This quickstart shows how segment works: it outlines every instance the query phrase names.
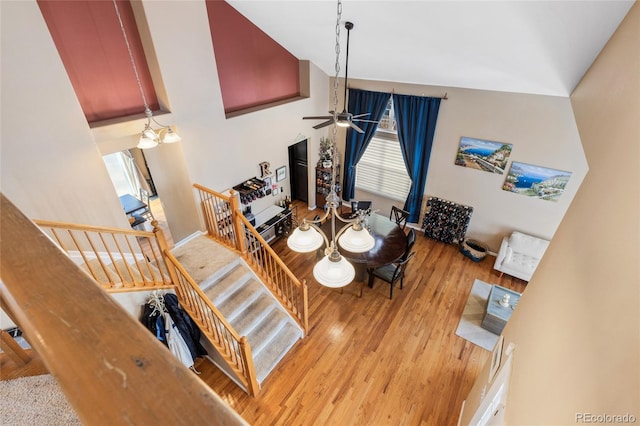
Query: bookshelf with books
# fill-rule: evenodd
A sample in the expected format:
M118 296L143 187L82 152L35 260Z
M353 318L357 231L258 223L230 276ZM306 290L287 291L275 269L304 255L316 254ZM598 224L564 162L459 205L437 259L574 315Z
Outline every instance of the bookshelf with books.
M331 189L332 175L335 167L335 172L336 192L339 198L341 192L340 177L340 165L333 165L329 167L316 166L316 206L319 208L323 208L326 203L326 199Z

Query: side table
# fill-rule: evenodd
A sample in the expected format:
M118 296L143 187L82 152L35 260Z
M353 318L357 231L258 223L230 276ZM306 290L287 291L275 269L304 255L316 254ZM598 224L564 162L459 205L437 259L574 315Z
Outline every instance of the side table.
M484 317L481 324L481 327L495 334L500 335L520 299L521 294L498 285L493 285L489 294ZM509 295L509 302L508 306L503 306L499 303L505 295Z

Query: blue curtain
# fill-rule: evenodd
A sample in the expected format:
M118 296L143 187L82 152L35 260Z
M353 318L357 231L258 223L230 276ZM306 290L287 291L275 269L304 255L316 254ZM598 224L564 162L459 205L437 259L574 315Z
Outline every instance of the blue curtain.
M404 205L404 210L411 212L407 222L418 223L430 156L441 98L400 95L393 94L393 100L399 140L405 164L412 183L407 199Z
M344 165L342 197L346 202L354 198L355 188L355 167L360 160L366 149L377 128L378 122L382 117L390 97L390 93L385 93L361 90L357 89L349 89L348 102L348 111L355 116L359 114L369 113L371 114L360 118L374 122L358 121L353 122L365 132L361 134L351 128L347 129L346 139Z

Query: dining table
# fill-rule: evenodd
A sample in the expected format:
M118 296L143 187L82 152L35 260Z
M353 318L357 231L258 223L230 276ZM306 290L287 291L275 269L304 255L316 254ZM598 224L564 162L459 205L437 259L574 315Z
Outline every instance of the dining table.
M343 256L353 264L356 270L356 281L364 281L366 277L366 269L374 269L392 263L400 258L405 252L407 245L407 236L402 228L394 221L385 216L380 215L376 213L373 213L367 217L363 223L374 239L374 246L371 250L361 253L353 253L346 250L340 246L339 241L337 242L340 253ZM330 240L331 238L331 220L329 217L320 227ZM342 227L350 225L336 218L336 235Z

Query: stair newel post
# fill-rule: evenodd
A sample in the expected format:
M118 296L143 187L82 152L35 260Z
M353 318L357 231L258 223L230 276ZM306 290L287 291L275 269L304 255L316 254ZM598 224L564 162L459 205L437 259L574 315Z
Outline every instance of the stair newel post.
M167 241L162 230L158 225L157 219L152 221L153 230L156 240L160 249L163 261L171 279L171 281L177 288L179 283L178 275L172 262L168 261L165 254L170 251Z
M308 322L308 288L306 282L306 278L301 281L302 286L303 298L303 310L304 308L303 316L302 320L304 325L304 332L306 336L309 329Z
M243 225L240 217L242 213L241 212L239 204L239 199L236 195L236 193L234 190L230 190L230 207L232 215L235 238L236 247L240 252L245 253L246 251L244 235L243 229Z
M256 396L259 390L259 386L256 375L251 348L246 336L242 336L239 341L242 354L243 362L247 380L247 385L248 387L247 392L252 396Z

